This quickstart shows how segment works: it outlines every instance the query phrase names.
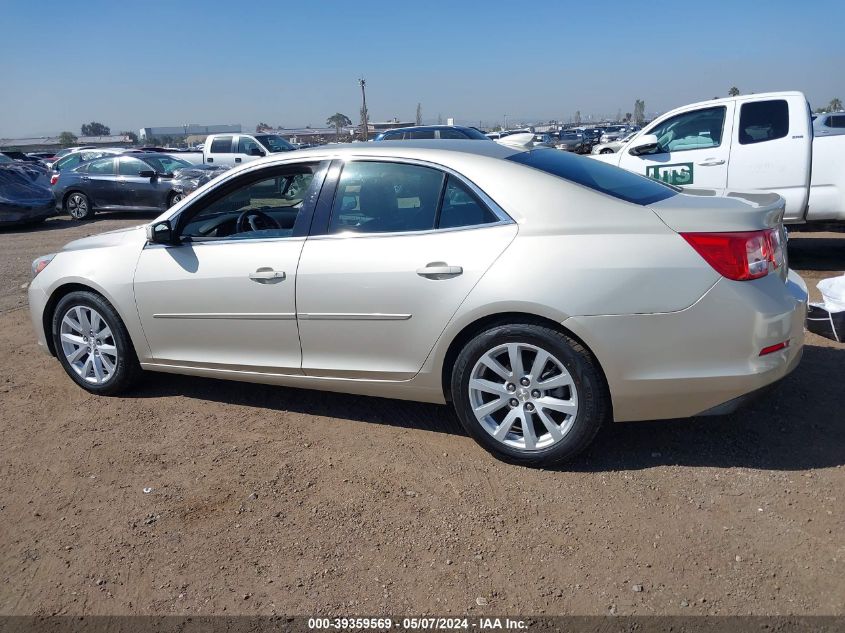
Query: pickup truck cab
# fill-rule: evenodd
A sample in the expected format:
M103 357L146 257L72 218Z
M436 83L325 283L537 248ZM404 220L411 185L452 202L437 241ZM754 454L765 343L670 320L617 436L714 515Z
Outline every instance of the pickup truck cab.
M209 135L204 143L203 154L203 163L217 166L230 167L255 160L266 155L295 150L296 148L280 136L273 134L258 133L254 134L219 134Z
M617 153L594 155L590 157L678 186L723 190L761 190L777 193L785 199L785 222L794 224L815 221L845 221L845 136L814 138L812 116L805 96L799 92L775 92L717 99L683 106L658 117L626 142Z

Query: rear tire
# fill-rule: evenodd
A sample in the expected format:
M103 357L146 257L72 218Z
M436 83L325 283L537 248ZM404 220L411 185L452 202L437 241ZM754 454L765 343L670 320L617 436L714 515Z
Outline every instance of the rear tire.
M68 294L58 302L51 319L51 330L57 357L68 375L83 389L98 395L113 395L126 390L137 380L141 371L135 351L125 326L111 304L98 294L88 291L76 291Z
M464 429L487 450L500 459L521 465L548 467L571 459L589 445L607 418L610 410L609 394L597 362L589 351L574 339L556 330L536 324L511 324L494 327L474 337L457 356L450 384L453 404Z
M84 220L91 219L95 213L87 195L81 192L76 191L67 196L65 203L65 209L72 218L76 220Z

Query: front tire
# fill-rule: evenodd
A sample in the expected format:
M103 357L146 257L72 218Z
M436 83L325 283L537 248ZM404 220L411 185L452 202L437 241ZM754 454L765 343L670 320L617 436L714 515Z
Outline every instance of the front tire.
M95 213L87 195L80 192L72 192L67 198L65 204L65 209L72 218L76 220L84 220L91 219Z
M89 392L101 395L112 395L126 390L135 382L141 371L133 345L124 324L110 303L98 294L88 291L76 291L68 294L59 301L52 316L52 334L57 357L68 375L80 386Z
M178 192L174 192L169 195L168 201L168 208L173 206L184 198L183 194Z
M608 416L609 398L598 364L590 352L577 341L551 328L532 324L511 324L494 327L474 337L458 355L452 374L451 391L454 406L464 429L487 450L500 459L528 466L551 466L571 459L589 445Z

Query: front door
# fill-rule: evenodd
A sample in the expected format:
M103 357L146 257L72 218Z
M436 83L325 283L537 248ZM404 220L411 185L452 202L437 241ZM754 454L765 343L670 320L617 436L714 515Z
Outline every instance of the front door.
M390 380L407 380L417 373L453 314L488 268L514 238L518 227L468 184L433 167L380 161L349 161L342 169L324 235L310 237L304 247L297 277L297 307L303 355L303 370L307 375Z
M314 187L318 192L322 172L316 164L285 167L268 167L243 174L229 185L213 190L183 209L176 221L178 245L148 245L141 254L134 280L135 296L144 331L157 363L245 372L301 374L300 343L297 328L295 298L296 270L310 221ZM303 185L297 188L287 186L294 178Z
M674 185L716 189L724 189L727 185L728 163L730 155L734 104L730 102L722 105L689 110L657 122L645 130L643 134L652 134L658 137L659 145L655 152L645 155L633 155L623 149L619 161L619 167Z

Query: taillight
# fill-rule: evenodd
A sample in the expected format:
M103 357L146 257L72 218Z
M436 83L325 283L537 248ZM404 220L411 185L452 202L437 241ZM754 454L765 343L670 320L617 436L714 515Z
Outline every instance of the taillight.
M51 186L55 185L58 181L59 178L59 174L53 174L52 176L51 174L50 182Z
M784 252L782 235L779 229L769 229L759 231L720 233L681 233L682 237L721 275L732 280L752 280L766 276L770 271L778 268L784 264Z

